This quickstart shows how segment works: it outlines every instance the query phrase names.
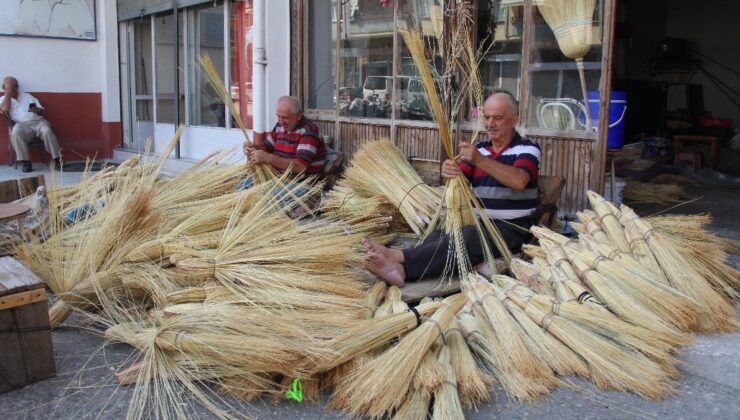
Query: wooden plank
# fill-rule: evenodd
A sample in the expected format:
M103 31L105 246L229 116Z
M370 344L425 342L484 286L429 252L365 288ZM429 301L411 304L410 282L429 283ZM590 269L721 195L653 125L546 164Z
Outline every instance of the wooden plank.
M5 288L4 295L16 293L27 290L27 284L19 278L13 273L9 271L4 267L0 267L0 284Z
M18 184L16 180L9 180L0 182L0 203L9 203L19 199L20 197L18 191Z
M27 286L28 290L36 289L45 287L45 285L41 279L37 276L26 266L12 257L7 256L0 258L0 268L12 273Z
M17 333L13 332L17 325L14 310L7 310L5 311L0 311L0 356L0 389L0 393L5 392L19 388L27 384L26 371L22 356L22 348L20 339Z
M25 365L25 374L27 383L33 383L51 377L55 375L55 367L51 334L51 330L46 299L38 302L13 309L20 332L18 332L23 361Z
M415 282L407 282L402 289L402 298L404 302L410 303L414 303L418 302L425 297L443 297L460 292L460 281L456 278L450 281L444 281L440 284L440 278L433 278Z
M35 193L38 186L45 185L44 175L38 175L40 176L18 179L18 186L19 196L22 198L30 195Z
M34 290L16 293L0 297L0 310L6 310L42 301L46 301L47 297L45 289L37 289Z

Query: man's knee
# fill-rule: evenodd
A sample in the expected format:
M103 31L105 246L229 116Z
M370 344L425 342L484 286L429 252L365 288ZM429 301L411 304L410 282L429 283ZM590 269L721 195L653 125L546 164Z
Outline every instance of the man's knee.
M39 136L42 137L47 137L53 135L53 131L50 126L51 125L45 124L44 124L39 127Z

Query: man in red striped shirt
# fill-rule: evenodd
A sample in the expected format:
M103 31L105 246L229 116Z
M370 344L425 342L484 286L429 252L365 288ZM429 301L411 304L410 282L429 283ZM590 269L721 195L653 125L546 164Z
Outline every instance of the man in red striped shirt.
M289 167L294 175L306 175L321 174L326 157L326 146L319 134L317 126L303 116L301 101L291 96L284 96L278 99L276 110L278 121L263 143L256 141L254 146L245 143L244 150L251 162L269 164L279 171L286 171Z

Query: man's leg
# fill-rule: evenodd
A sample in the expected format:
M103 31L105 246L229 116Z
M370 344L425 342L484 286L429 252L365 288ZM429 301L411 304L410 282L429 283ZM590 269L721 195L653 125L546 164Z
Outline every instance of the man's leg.
M34 133L33 130L26 126L25 123L17 123L13 128L11 135L11 143L15 151L17 160L20 161L30 161L28 150L28 144L33 138Z
M407 280L420 280L424 278L433 277L437 276L443 273L447 262L447 257L450 243L449 238L442 230L436 230L431 233L424 242L414 247L403 250L404 259L403 264Z
M34 127L36 136L42 139L46 150L52 157L54 159L58 159L60 155L58 140L56 136L51 127L50 123L46 120L39 120L35 122L35 127Z

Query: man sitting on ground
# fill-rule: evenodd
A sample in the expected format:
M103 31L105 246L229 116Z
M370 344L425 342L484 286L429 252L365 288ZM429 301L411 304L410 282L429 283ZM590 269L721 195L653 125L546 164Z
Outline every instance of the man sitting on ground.
M0 100L0 112L9 115L10 119L15 122L11 134L11 143L15 151L18 161L22 163L22 172L31 172L32 168L28 151L28 144L36 137L41 138L48 153L52 156L56 168L61 169L59 145L57 138L51 128L50 122L43 117L44 109L40 102L29 93L20 91L17 79L9 76L3 80L3 89L5 94Z
M488 97L484 105L484 123L488 140L477 145L465 142L460 142L461 165L447 159L443 164L441 174L444 179L454 179L461 171L471 183L475 192L485 208L486 216L493 220L510 250L517 253L530 237L528 230L534 222L533 217L537 203L537 180L539 167L540 149L536 143L519 135L515 130L519 120L517 100L508 92L500 92ZM366 260L370 271L392 285L402 286L406 280L416 280L426 277L438 276L444 272L450 237L441 231L435 231L422 244L408 249L391 249L369 240L362 241L366 252ZM485 256L475 226L466 226L462 231L470 262L474 265L484 262ZM496 256L500 256L491 239L486 238Z
M296 177L321 174L327 154L326 146L316 125L304 117L300 100L291 96L283 96L277 100L276 112L278 121L263 143L255 139L254 146L245 143L243 148L250 161L259 164L268 164L282 173L290 167L292 174ZM238 190L249 188L253 185L252 177L247 177L237 186Z

